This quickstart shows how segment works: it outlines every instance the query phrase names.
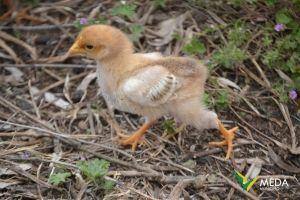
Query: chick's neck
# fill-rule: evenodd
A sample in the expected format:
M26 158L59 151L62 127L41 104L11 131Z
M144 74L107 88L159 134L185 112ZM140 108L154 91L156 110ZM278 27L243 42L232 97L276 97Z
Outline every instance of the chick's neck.
M117 79L121 76L135 69L137 63L139 58L133 53L133 50L129 49L128 50L124 50L105 59L104 59L97 61L99 63L98 67L100 67L104 69L105 71L109 73Z

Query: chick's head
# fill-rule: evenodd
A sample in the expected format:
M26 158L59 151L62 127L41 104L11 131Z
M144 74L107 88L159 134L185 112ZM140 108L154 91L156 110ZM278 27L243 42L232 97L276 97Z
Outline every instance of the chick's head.
M112 58L121 54L128 53L132 53L133 49L132 44L125 34L119 30L111 26L105 25L92 25L83 29L79 34L76 39L74 43L69 50L68 53L71 56L77 55L84 56L97 60L101 61L103 60Z

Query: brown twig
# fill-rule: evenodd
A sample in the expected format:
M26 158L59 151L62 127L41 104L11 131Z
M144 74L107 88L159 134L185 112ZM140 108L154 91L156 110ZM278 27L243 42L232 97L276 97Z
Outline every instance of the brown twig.
M1 159L0 158L1 162L6 163L9 169L29 179L38 184L39 184L44 187L55 189L61 191L61 188L56 187L49 184L48 183L36 178L36 177L27 172L19 167L16 163L9 161Z
M53 64L12 64L6 63L8 64L0 64L0 67L9 67L26 68L30 67L37 68L45 67L54 68L90 68L94 69L95 67L95 65L91 65L75 64L59 64L61 63Z
M8 41L13 42L16 44L17 44L23 47L28 51L29 51L30 54L32 59L35 60L37 59L37 53L35 48L29 45L23 41L8 34L2 31L0 31L0 37Z

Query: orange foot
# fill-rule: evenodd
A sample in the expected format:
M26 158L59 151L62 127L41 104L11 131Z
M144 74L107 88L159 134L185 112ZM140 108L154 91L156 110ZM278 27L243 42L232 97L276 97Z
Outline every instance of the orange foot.
M119 137L121 137L121 139L119 139L119 143L122 145L126 146L131 145L132 152L133 151L135 151L138 144L144 143L143 142L143 136L149 128L151 126L152 122L148 123L143 124L143 126L139 128L136 132L129 136L127 136L123 134L118 134Z
M227 130L221 122L220 120L217 120L218 126L219 124L219 129L222 135L222 136L226 139L220 142L210 142L209 145L218 146L222 146L227 145L228 147L227 153L226 156L226 160L229 159L231 154L233 150L233 140L235 136L235 131L239 130L238 129L238 127L235 127L229 130Z

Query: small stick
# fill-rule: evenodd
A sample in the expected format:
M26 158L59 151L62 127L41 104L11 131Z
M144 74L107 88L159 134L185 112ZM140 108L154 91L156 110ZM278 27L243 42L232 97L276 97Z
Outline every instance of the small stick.
M31 58L34 60L36 60L38 56L36 50L37 49L31 46L25 42L17 38L12 36L13 35L7 34L7 33L0 30L0 36L1 38L14 43L21 46L27 50L30 54Z
M50 30L64 28L70 28L74 27L74 24L61 24L59 25L45 25L29 26L0 26L0 30L12 30L10 29L18 30L29 31L33 31Z
M58 81L42 89L38 92L35 94L33 95L35 96L39 96L43 94L49 90L54 88L65 83L65 82L64 78L63 80ZM87 72L83 73L82 73L78 75L76 75L70 78L69 81L75 80L85 76L87 75Z
M38 196L40 200L44 200L43 199L41 191L40 186L38 183L37 186ZM43 165L43 163L41 163L38 168L37 171L37 178L39 181L40 172Z
M10 64L6 63L8 64L0 64L0 67L15 67L22 68L33 67L38 68L42 67L59 68L96 68L96 66L94 65L75 64L59 64L61 63L53 64Z
M98 153L83 147L80 142L71 139L66 136L68 135L61 134L53 131L35 127L19 124L14 123L0 120L0 123L3 123L21 127L25 128L29 128L34 129L40 131L41 135L51 137L51 136L56 138L63 142L72 146L77 149L91 154L99 158L104 159L110 162L114 163L131 168L134 168L143 171L151 172L156 174L160 174L159 173L149 167L145 167L137 164L132 164L128 162L120 160L119 159L104 155L105 154Z
M36 178L36 177L29 173L24 170L17 165L13 162L2 159L0 159L2 163L3 162L7 164L9 169L15 172L16 172L16 173L28 178L34 182L38 184L39 184L44 187L56 189L60 191L61 191L61 189L57 187L53 186L49 184L48 183Z
M85 182L80 189L80 190L77 195L76 198L76 200L79 200L84 199L82 198L84 194L87 189L90 182Z
M19 58L18 57L12 48L7 45L5 41L0 38L0 47L4 49L12 58L16 63L23 63L23 61ZM7 67L7 65L0 64L0 66L3 65L2 67ZM12 67L14 67L13 65Z
M186 179L188 180L182 180L178 182L172 190L169 196L169 199L175 200L179 200L181 194L184 189L190 184L194 182L194 180L190 180Z

